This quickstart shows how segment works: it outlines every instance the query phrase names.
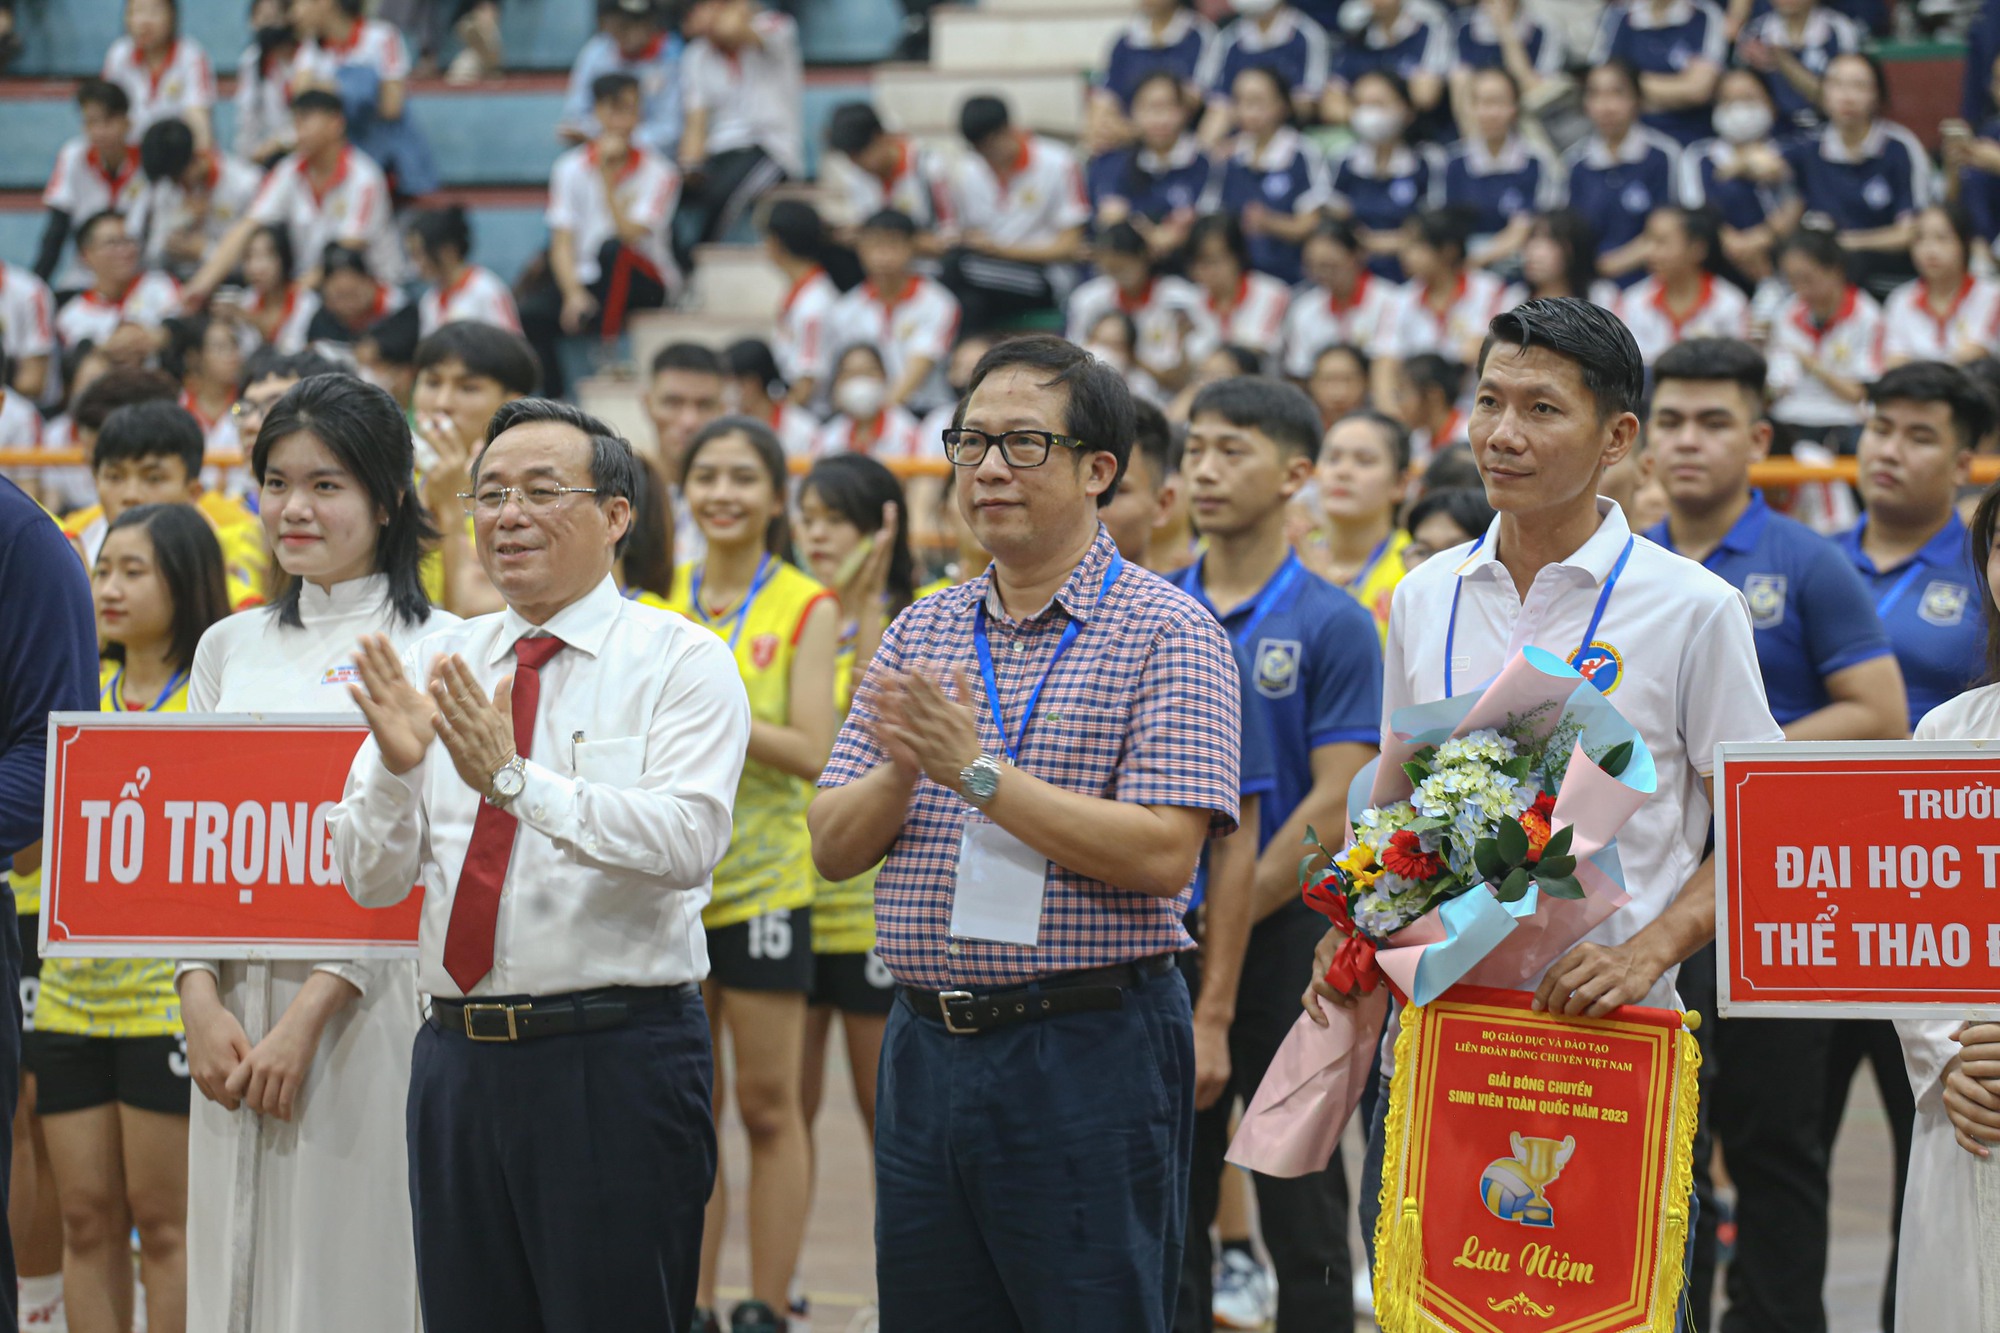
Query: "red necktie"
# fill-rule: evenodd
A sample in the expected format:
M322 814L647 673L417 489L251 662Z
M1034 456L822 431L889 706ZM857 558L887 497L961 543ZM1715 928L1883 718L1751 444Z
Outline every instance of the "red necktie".
M452 906L443 957L446 970L467 996L492 968L498 906L518 827L517 817L481 799ZM530 757L540 689L539 669L566 645L559 639L550 636L519 639L514 650L519 662L512 686L512 719L516 752L523 758Z

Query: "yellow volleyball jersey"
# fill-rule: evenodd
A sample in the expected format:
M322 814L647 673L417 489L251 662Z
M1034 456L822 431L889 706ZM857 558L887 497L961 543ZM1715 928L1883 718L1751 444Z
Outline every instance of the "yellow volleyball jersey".
M1394 589L1408 572L1403 556L1412 539L1406 531L1397 528L1381 554L1350 583L1345 586L1346 591L1374 617L1382 641L1385 646Z
M8 883L14 897L17 916L34 916L39 914L42 876L39 866L35 871L23 874L10 869L8 873Z
M730 849L714 873L713 897L702 918L707 928L721 928L776 911L807 907L814 899L814 876L805 816L812 784L755 762L745 764L734 807L734 830ZM736 613L711 620L696 604L690 587L699 567L676 570L671 608L729 641L748 694L753 720L779 725L790 724L790 674L804 622L815 602L833 595L794 566L773 559L764 584L739 621Z
M37 1030L95 1037L146 1037L178 1034L182 1028L172 960L63 958L43 960L35 1018ZM109 661L101 667L101 711L186 712L188 681L184 672L156 705L125 711L120 666Z
M829 881L815 871L812 925L813 951L818 954L841 954L864 953L874 948L875 938L873 900L876 872L873 868L859 876L840 882ZM856 651L851 631L845 629L836 659L835 701L842 716L848 711L857 682L854 678Z

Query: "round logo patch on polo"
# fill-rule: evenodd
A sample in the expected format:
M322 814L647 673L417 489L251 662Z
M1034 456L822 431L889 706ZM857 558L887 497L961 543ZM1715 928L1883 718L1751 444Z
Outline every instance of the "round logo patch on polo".
M1622 657L1614 647L1602 641L1594 641L1585 648L1579 649L1569 660L1570 664L1582 677L1602 694L1608 695L1614 691L1622 680Z
M779 636L772 634L764 634L754 639L751 645L751 655L753 666L760 671L768 669L774 662L778 654L780 643Z

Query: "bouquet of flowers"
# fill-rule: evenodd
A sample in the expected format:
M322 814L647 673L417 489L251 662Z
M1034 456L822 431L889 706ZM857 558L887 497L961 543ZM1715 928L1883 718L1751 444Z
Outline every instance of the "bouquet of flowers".
M1334 854L1313 835L1301 869L1303 896L1344 938L1325 978L1356 1002L1332 1010L1324 1028L1302 1014L1256 1091L1229 1152L1229 1161L1266 1174L1292 1177L1323 1168L1358 1100L1388 1008L1383 979L1404 1001L1425 1005L1456 983L1526 989L1544 969L1627 903L1614 835L1656 786L1653 761L1641 738L1610 702L1559 657L1532 646L1515 657L1485 689L1400 710L1391 719L1380 762L1358 776L1349 797L1350 838Z
M1579 752L1584 723L1569 716L1550 728L1539 725L1555 704L1545 701L1523 716L1420 747L1401 766L1413 789L1408 797L1361 812L1347 847L1335 856L1309 826L1301 875L1305 901L1348 937L1326 976L1337 991L1372 990L1381 975L1373 966L1375 952L1398 932L1464 893L1484 888L1500 905L1520 903L1531 890L1560 899L1583 899L1573 847L1574 824L1555 827L1556 795L1575 753L1582 753L1609 777L1622 775L1635 749L1631 738ZM1315 878L1310 868L1322 859L1330 864Z

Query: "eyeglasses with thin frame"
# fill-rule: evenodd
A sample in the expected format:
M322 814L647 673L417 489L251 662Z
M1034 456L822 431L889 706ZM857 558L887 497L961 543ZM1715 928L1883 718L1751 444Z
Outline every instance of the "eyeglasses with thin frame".
M946 455L955 466L972 467L982 463L990 448L999 446L1004 463L1013 468L1034 468L1046 462L1052 447L1058 445L1075 450L1088 449L1089 445L1083 439L1039 430L1014 430L995 435L971 429L948 429L941 433Z
M495 486L483 487L473 493L460 492L456 495L466 516L490 516L501 512L510 497L529 511L547 511L571 494L599 494L598 488L548 485L538 485L524 488Z

